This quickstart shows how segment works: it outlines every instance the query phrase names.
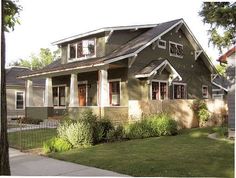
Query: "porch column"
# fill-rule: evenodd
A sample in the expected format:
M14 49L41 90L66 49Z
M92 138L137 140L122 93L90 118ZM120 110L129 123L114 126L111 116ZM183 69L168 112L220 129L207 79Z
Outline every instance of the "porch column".
M71 74L70 85L70 98L69 107L77 107L79 106L78 99L78 83L77 74Z
M53 102L52 87L52 78L46 78L45 85L45 99L44 106L47 107L53 107Z
M26 107L29 107L33 106L33 91L32 80L29 80L29 78L26 82Z
M100 89L99 87L100 95L100 99L99 97L100 105L101 107L108 106L109 106L109 89L108 78L108 74L107 69L103 69L99 71L99 79L100 85L99 83Z

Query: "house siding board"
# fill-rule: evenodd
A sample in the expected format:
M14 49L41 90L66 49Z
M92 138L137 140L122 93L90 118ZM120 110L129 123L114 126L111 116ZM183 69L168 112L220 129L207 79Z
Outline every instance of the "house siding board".
M27 107L26 110L26 117L32 119L40 119L44 120L49 118L47 117L53 116L53 108L51 107Z
M162 37L161 39L166 41L166 49L161 49L157 47L154 50L149 46L139 53L133 65L128 72L128 78L132 78L142 70L146 65L152 61L160 58L167 59L170 63L180 75L182 78L182 82L187 83L188 99L197 98L202 98L202 94L201 85L208 85L209 97L211 97L211 80L210 76L211 72L207 68L200 56L195 62L194 55L194 50L192 46L187 39L180 29L176 34L175 29L173 29ZM182 59L175 57L169 55L169 41L171 41L182 44L184 49L184 54ZM172 92L172 90L169 91Z

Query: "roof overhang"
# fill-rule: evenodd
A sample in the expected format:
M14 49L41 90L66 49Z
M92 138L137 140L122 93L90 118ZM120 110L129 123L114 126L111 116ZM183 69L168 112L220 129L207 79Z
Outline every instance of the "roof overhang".
M176 77L177 79L178 77L181 82L182 78L179 74L170 63L166 60L165 60L153 70L150 73L146 74L139 74L135 75L135 78L149 78L157 74L157 71L160 69L162 71L167 68L171 69L168 71L172 74L173 78L173 81Z

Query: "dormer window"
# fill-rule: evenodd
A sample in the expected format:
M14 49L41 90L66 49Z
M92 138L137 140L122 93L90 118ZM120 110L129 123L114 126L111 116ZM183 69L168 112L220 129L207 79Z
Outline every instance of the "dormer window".
M169 44L169 50L170 56L178 57L179 58L183 58L183 45L176 43L170 41Z
M83 40L76 43L70 44L68 46L68 59L71 60L80 60L89 58L94 57L96 56L95 51L95 39L89 39L87 40Z

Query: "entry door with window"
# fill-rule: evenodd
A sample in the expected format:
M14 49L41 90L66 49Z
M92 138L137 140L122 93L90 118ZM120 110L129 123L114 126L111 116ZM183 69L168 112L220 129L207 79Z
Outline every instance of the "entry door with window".
M86 106L86 84L82 84L78 85L78 92L79 106Z

